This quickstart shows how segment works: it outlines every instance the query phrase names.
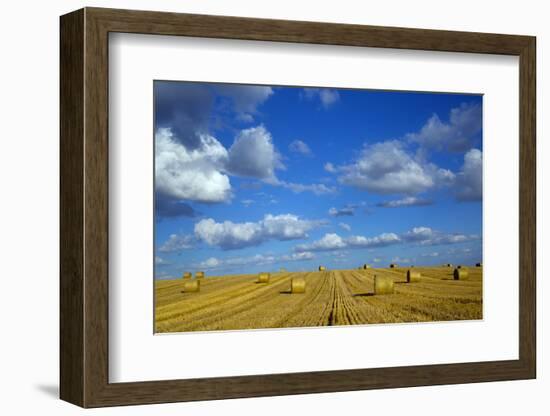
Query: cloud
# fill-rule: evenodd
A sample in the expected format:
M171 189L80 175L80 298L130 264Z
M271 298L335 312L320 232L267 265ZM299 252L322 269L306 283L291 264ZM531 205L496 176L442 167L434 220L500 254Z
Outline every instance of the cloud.
M222 263L219 259L212 257L204 261L199 264L200 267L208 269L215 268L221 265Z
M202 220L196 224L194 229L196 237L211 246L216 246L225 250L238 249L251 246L255 246L270 240L276 240L283 241L307 238L307 232L323 224L321 221L313 221L300 219L298 216L290 214L276 215L267 214L261 221L257 222L234 223L230 221L226 221L219 223L210 218Z
M302 244L295 247L295 252L316 251L328 251L349 248L381 247L396 244L401 242L400 237L393 233L384 233L375 237L353 236L347 238L343 238L334 233L325 234L321 239L309 244Z
M298 153L309 156L313 154L312 153L310 147L304 142L300 140L294 140L294 141L290 143L288 147L291 152Z
M275 178L275 169L284 169L280 156L274 147L271 135L263 125L243 130L238 134L228 153L228 160L226 166L227 171L234 175L251 178L260 179L266 179Z
M249 207L251 205L255 203L255 201L250 199L244 199L246 200L241 200L241 202L245 207Z
M166 218L187 217L194 217L199 214L188 204L184 202L173 199L165 195L161 194L157 194L155 198L155 214L158 219Z
M279 258L283 261L305 261L314 259L315 257L314 253L310 252L301 252L299 253L293 253L288 255L284 255Z
M275 174L275 170L285 168L281 161L281 157L274 147L271 135L263 125L243 130L237 136L229 151L214 137L207 135L198 136L199 143L191 150L177 140L171 129L165 128L158 129L155 136L155 180L158 217L196 216L192 207L182 201L192 201L204 203L217 203L229 201L233 197L229 174L261 180L267 184L288 189L295 193L311 192L317 195L335 194L336 188L321 184L303 184L279 180Z
M219 124L219 120L213 119L214 108L218 106L218 114L225 112L242 121L252 122L258 111L258 107L266 101L274 92L270 87L241 85L177 82L155 81L154 88L155 120L156 128L171 128L178 141L188 149L192 150L201 145L201 136L209 134L212 122Z
M296 246L295 249L297 252L316 251L321 251L341 249L347 246L345 241L338 235L334 233L328 233L320 239L310 244L304 244Z
M227 152L221 143L211 136L204 135L200 136L200 144L191 150L176 140L171 130L166 128L157 129L155 137L155 186L158 193L172 199L205 202L221 202L229 200L232 196L229 177L222 172L224 163L227 159Z
M456 194L456 198L460 201L478 201L482 200L482 170L483 166L482 157L482 152L477 149L470 149L464 156L464 163L460 171L457 175L455 184Z
M328 214L334 217L349 216L353 216L355 211L356 207L355 205L346 205L345 207L338 209L334 207L332 207L328 210Z
M448 123L443 122L437 114L433 114L424 125L418 133L410 133L406 135L407 139L413 142L419 143L421 146L438 150L446 149L450 151L463 152L471 147L475 137L482 129L482 109L480 104L463 104L459 107L451 109Z
M266 153L261 151L267 140L260 137L256 143L247 142L247 136L255 131L243 130L237 140L241 139L258 152L259 157L255 164L246 151L242 154L238 151L240 145L236 142L236 149L231 153L213 136L209 132L214 107L220 105L215 98L229 102L222 109L237 114L238 118L252 120L259 106L274 93L270 87L221 84L206 84L156 81L154 90L155 110L155 163L156 190L160 196L157 216L161 217L194 216L193 210L189 205L181 204L181 200L211 203L228 201L231 197L231 187L227 171L230 166L238 173L247 169L253 177L265 175L266 169L272 169L271 165L266 165ZM258 171L258 163L268 167ZM236 168L239 162L244 162L240 169Z
M186 148L192 150L202 145L201 136L208 134L210 114L214 103L214 98L209 88L204 84L180 82L170 82L154 81L155 125L157 129L168 128L173 132L176 140Z
M258 179L269 185L282 187L290 190L295 193L311 192L317 195L333 194L337 191L334 187L330 187L323 184L304 184L284 181L277 178L275 172L276 169L284 170L285 168L280 155L274 146L271 134L262 124L260 126L244 130L239 133L229 151L229 156L225 168L231 174L243 177Z
M233 268L243 266L248 266L255 265L253 266L270 265L281 262L307 261L315 258L315 254L308 252L301 253L293 253L280 256L258 254L253 256L241 257L235 257L224 259L220 259L213 257L211 257L197 264L196 267L204 269L212 269Z
M415 242L420 241L427 241L434 236L434 232L431 228L427 227L415 227L403 234L404 240L409 241Z
M333 194L337 192L335 187L326 186L325 184L302 184L277 180L271 183L271 184L276 186L280 186L290 190L295 193L311 192L316 195L320 195Z
M479 240L481 236L474 234L450 233L445 233L434 230L428 227L416 227L401 235L402 241L417 243L421 245L443 245L461 243L470 241Z
M350 230L351 232L351 228L350 225L346 224L347 223L340 222L338 225L343 229L349 232Z
M348 247L383 247L393 245L401 242L401 240L397 234L393 233L383 233L378 236L374 237L352 236L347 239Z
M409 196L397 200L393 200L381 202L377 204L378 207L387 208L407 207L416 206L426 206L434 204L432 200L419 198L417 197Z
M258 107L266 101L273 93L272 88L267 86L239 85L223 84L214 85L214 89L220 94L229 98L232 102L234 110L239 120L247 122L254 122L254 116L258 114Z
M335 233L331 233L325 234L322 238L311 243L297 245L294 249L297 252L314 251L329 251L350 248L375 248L407 243L413 243L426 246L454 244L472 241L480 239L480 236L475 234L447 233L436 231L428 227L416 227L400 235L391 232L387 233L383 233L373 237L357 236L352 236L344 238Z
M324 109L327 109L337 102L340 98L339 91L327 88L304 88L303 93L304 97L309 100L319 99L320 103Z
M454 175L451 171L439 168L431 163L423 163L415 159L412 155L408 153L403 143L393 140L364 146L359 156L353 163L335 168L339 174L338 181L343 184L378 194L417 194L439 186L449 185L454 179Z
M183 235L171 234L167 240L159 247L159 252L175 252L184 250L189 249L193 247L194 239L192 235Z
M336 173L337 171L336 167L332 164L332 163L328 162L324 164L324 170L330 173Z

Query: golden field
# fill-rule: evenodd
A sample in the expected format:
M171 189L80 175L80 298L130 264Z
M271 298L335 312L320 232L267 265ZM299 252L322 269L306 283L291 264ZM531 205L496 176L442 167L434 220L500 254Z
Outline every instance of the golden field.
M207 277L201 280L199 292L183 293L185 279L169 280L159 280L155 282L155 332L178 332L269 328L302 327L383 323L441 321L482 319L482 267L468 267L468 280L453 280L453 267L414 267L421 275L418 282L406 283L407 268L317 271L296 273L286 272L272 273L268 283L258 283L258 274L215 277ZM374 275L391 278L394 282L395 294L374 295ZM290 294L290 283L292 278L303 278L306 283L305 293Z

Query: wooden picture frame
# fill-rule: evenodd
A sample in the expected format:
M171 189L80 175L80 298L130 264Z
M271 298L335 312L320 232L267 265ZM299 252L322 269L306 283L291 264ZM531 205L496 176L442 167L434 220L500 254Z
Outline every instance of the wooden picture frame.
M61 107L60 133L61 137L60 204L61 208L60 279L60 395L62 399L83 407L94 407L327 392L525 379L536 378L536 117L536 41L534 37L522 36L336 24L92 8L85 8L63 16L60 21ZM112 32L339 45L455 52L512 55L519 57L520 74L519 87L520 153L519 296L519 359L515 360L298 373L123 383L110 383L108 377L108 139L108 36Z

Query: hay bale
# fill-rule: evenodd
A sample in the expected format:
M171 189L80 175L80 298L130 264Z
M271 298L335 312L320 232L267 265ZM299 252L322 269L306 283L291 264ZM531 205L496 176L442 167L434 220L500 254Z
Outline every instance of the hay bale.
M461 265L457 265L458 270L459 269L463 268L463 266Z
M305 278L295 278L291 279L291 293L305 293L305 289L306 283L304 279Z
M363 267L363 269L368 269L372 267L368 264L364 264Z
M407 273L407 283L417 282L420 281L421 273L418 271L408 270Z
M200 280L194 279L192 280L188 280L184 282L183 291L184 293L195 292L199 292L200 290Z
M393 263L391 265L390 263L390 268L396 268L399 266L397 264Z
M190 272L184 272L182 276L183 279L191 279L192 277L192 273Z
M262 272L263 273L259 273L258 280L257 282L260 283L269 283L270 277L270 273Z
M320 265L318 269L320 271L324 271L327 269L325 268L327 267Z
M480 262L481 263L476 263L476 267L482 267L482 263Z
M452 267L454 266L450 263L448 263L447 262L446 267Z
M468 278L468 270L465 268L455 268L453 273L454 279L455 280L467 280Z
M205 276L205 272L203 271L197 271L195 274L195 278L198 279L203 279Z
M394 294L394 281L392 278L384 276L374 276L374 294L379 295Z

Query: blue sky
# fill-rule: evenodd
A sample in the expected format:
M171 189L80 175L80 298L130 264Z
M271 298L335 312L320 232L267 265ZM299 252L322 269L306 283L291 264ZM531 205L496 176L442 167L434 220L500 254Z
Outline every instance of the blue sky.
M432 265L450 262L472 264L482 260L482 96L476 95L196 83L155 81L155 278L179 278L183 271L205 270L208 275L226 275L278 270L283 267L290 271L314 270L320 264L332 269L354 268L364 263L384 267L391 263Z

